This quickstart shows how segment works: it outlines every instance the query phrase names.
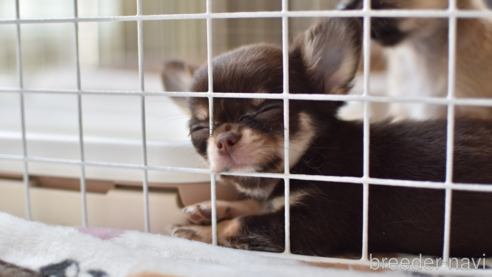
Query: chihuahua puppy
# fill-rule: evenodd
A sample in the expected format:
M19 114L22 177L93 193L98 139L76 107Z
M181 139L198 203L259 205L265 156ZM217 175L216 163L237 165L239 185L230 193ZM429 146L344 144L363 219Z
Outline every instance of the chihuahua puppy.
M337 111L343 102L289 100L290 137L289 160L284 160L283 100L214 98L212 135L210 136L208 98L195 97L187 99L192 116L189 125L192 142L196 149L208 162L212 171L219 173L229 172L238 173L257 172L280 173L284 172L284 163L288 163L292 174L362 177L363 173L363 123L356 121L343 121L337 117ZM361 255L362 231L363 193L361 184L321 182L290 179L290 192L291 252L298 254L328 256L347 254ZM393 252L438 255L442 254L443 244L445 191L440 190L371 185L369 207L369 251L383 253ZM295 38L289 52L289 91L294 94L347 94L359 64L362 42L361 20L356 18L327 18ZM370 176L377 178L444 182L446 167L446 120L422 122L377 123L370 126ZM217 201L218 245L236 248L280 252L284 250L284 186L283 179L220 175L221 182L233 184L248 196L247 200L231 202ZM279 93L283 91L282 49L273 45L260 44L243 47L215 58L213 62L214 92L246 92ZM453 194L451 237L451 254L459 256L480 256L492 253L492 194L456 190ZM492 122L478 119L458 119L456 123L453 181L461 183L492 183ZM174 236L210 243L212 238L210 222L211 202L205 202L183 209L192 225L175 227L173 231ZM205 66L196 71L187 91L200 92L208 91L208 72ZM179 61L171 61L163 74L188 74L188 66L179 66ZM176 82L188 78L175 78ZM182 68L180 73L172 71ZM174 88L178 84L167 84Z
M376 17L371 19L371 33L374 40L383 46L387 46L388 72L388 91L390 95L412 97L446 97L448 92L448 18L380 18ZM492 97L492 20L488 18L458 18L457 24L455 96L476 98L485 97ZM408 118L420 120L436 118L445 118L447 114L447 107L443 106L420 104L392 104L390 114L401 119ZM448 8L448 0L371 0L371 8L376 9L443 10ZM456 106L456 115L488 118L492 118L492 107ZM458 8L464 10L486 10L487 7L483 0L458 0L457 4ZM357 9L362 7L362 0L341 0L339 9Z

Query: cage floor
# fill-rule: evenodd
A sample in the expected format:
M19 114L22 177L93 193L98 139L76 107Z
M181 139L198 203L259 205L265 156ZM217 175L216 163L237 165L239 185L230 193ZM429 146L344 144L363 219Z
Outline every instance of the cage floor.
M143 192L129 189L113 189L105 193L87 193L87 209L89 226L145 231L143 203ZM30 191L32 220L55 225L72 226L81 226L82 216L81 193L73 191L31 187ZM149 199L150 233L166 233L169 225L187 223L180 213L178 192L154 192L150 191ZM0 210L21 218L25 218L25 209L24 186L22 181L0 179Z

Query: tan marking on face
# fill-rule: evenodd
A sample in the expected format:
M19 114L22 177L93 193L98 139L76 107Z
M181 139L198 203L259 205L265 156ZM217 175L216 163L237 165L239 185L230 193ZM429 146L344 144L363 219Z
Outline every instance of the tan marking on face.
M300 127L298 132L290 137L290 146L289 157L289 164L290 168L297 164L306 151L310 146L316 134L312 121L311 117L305 113L299 113L299 121Z
M239 132L239 129L233 127L231 131L239 134L241 138L236 144L234 153L230 155L230 158L219 154L216 144L216 139L220 134L225 133L219 131L208 139L207 152L211 170L215 172L229 171L240 172L257 172L261 169L258 167L264 164L271 160L272 156L279 154L276 146L280 146L282 144L278 141L274 141L257 132L253 131L251 128L243 127Z
M241 137L235 152L242 152L240 158L231 155L240 166L233 167L231 171L240 172L259 172L257 165L261 165L271 160L272 156L283 157L284 155L283 138L279 136L278 141L265 141L265 136L255 132L249 128L242 128ZM315 130L310 116L302 112L299 116L299 131L291 136L290 144L289 163L290 168L297 164L311 144L315 136ZM227 171L232 166L232 162L228 157L224 157L219 154L216 145L216 137L220 134L216 134L209 139L207 152L211 170L215 172ZM237 183L233 183L239 190L251 197L260 198L264 199L270 195L278 181L268 183L262 182L262 185L252 188L244 187ZM279 162L276 168L272 169L272 172L283 172L283 162ZM233 128L233 132L238 130Z
M268 212L275 212L281 210L285 205L285 198L284 196L280 196L271 200L268 206L267 205ZM309 195L307 192L303 191L298 191L290 194L289 199L289 203L291 207L294 206L302 204L302 200L305 196Z
M202 121L206 120L208 117L209 112L208 107L200 105L197 105L192 108L194 108L192 112L197 118L198 119Z

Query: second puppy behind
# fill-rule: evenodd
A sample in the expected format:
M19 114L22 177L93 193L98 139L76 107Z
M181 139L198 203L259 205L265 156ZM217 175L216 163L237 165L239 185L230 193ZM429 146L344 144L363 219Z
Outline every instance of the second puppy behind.
M398 18L386 18L376 17L371 19L371 32L374 40L385 47L388 61L388 93L393 96L416 97L446 97L448 93L448 78L449 18L424 18L420 17ZM475 98L492 97L492 18L457 18L457 25L455 94L456 98ZM435 118L446 118L448 108L444 105L433 105L414 103L404 104L393 104L391 108L391 115L397 116L401 119L408 118L420 120ZM448 0L407 0L403 1L387 0L371 0L371 8L376 10L395 9L422 10L444 10L448 8ZM485 118L492 118L492 107L455 106L456 116L469 116ZM488 10L484 0L458 0L457 9L480 11ZM342 0L338 7L342 9L357 9L362 7L362 0Z

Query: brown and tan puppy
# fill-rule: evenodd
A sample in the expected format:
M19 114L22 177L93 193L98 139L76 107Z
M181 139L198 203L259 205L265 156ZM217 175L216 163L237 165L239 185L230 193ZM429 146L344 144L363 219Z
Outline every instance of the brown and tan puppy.
M335 101L310 101L290 100L290 149L289 161L284 160L283 100L214 98L212 136L209 127L208 97L194 97L187 100L192 116L189 123L191 138L196 149L208 162L212 171L219 173L240 173L257 172L282 173L287 161L292 174L361 177L363 170L363 126L361 122L339 120L336 113L343 103ZM292 253L325 256L347 254L360 255L362 246L362 185L299 180L290 180L291 247ZM387 253L392 252L437 255L442 254L444 219L444 190L438 190L371 185L369 207L369 251ZM362 28L360 18L329 18L322 21L295 39L289 53L290 94L347 94L360 61ZM370 126L370 176L376 178L411 180L444 181L446 165L446 120L422 122L378 123ZM233 202L218 201L218 244L229 247L280 252L284 250L284 188L283 179L236 176L222 174L220 178L222 183L231 183L248 196L248 200ZM275 46L261 44L242 47L213 59L214 92L246 92L283 93L282 49ZM455 191L453 195L451 242L451 254L461 256L492 255L492 195L488 193L466 192ZM461 119L456 121L454 181L462 183L492 183L492 122L478 119ZM210 202L185 207L184 211L193 225L176 227L173 232L174 236L211 243ZM208 73L205 65L195 72L193 78L168 78L167 87L180 87L170 82L190 79L189 92L208 92ZM172 61L163 74L173 76L190 73L187 66L178 66L179 62ZM179 74L173 71L182 68Z
M448 18L373 18L371 29L373 39L387 48L388 68L388 75L389 79L388 90L389 95L409 97L446 97L448 92ZM466 97L473 98L492 97L492 20L488 18L465 18L457 20L458 26L457 31L455 97L460 98ZM442 106L411 103L407 104L394 104L391 108L391 115L396 116L400 119L408 118L420 120L435 118L445 118L447 114L447 106ZM448 0L372 0L372 9L444 10L448 8ZM492 118L492 107L456 106L456 115ZM486 5L483 0L457 0L458 9L467 10L487 10ZM362 0L342 0L339 9L356 9L362 7Z

